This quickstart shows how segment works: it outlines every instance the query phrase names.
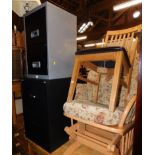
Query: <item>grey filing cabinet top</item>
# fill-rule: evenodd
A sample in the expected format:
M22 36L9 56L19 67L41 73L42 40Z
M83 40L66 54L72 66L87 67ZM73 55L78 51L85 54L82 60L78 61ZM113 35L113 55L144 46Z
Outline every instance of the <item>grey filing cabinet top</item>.
M27 66L27 72L26 77L28 78L47 79L57 79L71 77L75 52L77 49L76 36L77 38L77 17L66 11L48 2L43 3L43 4L24 15L24 25L26 33L26 38L31 37L28 41L28 39L26 40ZM26 24L27 17L29 17L38 11L45 8L45 20L38 20L36 21L40 24L37 24L42 26L45 25L45 29L40 29L39 27L31 30L28 30L28 28ZM43 41L34 42L29 40L32 38L41 35L41 30L45 31L46 34L44 34ZM38 72L33 71L35 72L30 71L30 68L34 69L41 66L45 67L47 71L43 72L43 74ZM29 62L29 55L33 55L31 54L34 53L33 58L34 59ZM35 20L31 20L29 25L31 25L35 24ZM38 55L40 49L40 58ZM43 48L43 46L46 46L46 48ZM46 57L43 61L43 57ZM41 52L42 47L43 49Z

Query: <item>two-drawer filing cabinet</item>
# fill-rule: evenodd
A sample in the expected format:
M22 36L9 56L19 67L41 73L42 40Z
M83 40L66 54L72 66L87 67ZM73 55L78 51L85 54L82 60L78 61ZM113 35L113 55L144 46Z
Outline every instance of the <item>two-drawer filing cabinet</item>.
M69 83L70 79L64 78L65 79L57 80L43 80L29 79L25 79L22 84L23 90L23 107L24 115L25 131L26 137L37 143L39 145L45 149L50 152L62 144L68 139L66 134L64 131L65 125L69 125L70 121L64 116L63 115L63 104L66 100L67 94L69 92L65 91L69 88Z

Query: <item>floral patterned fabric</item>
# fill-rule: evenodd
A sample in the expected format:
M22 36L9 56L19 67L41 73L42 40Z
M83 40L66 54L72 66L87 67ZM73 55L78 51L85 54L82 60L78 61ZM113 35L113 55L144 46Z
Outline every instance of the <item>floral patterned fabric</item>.
M73 100L71 103L67 102L65 103L63 109L64 107L64 112L69 115L71 115L82 119L92 121L90 122L95 122L99 124L114 125L118 124L120 120L121 116L123 112L122 109L118 108L116 108L115 112L111 112L108 110L108 106L99 104L94 104L94 103L87 100Z
M88 99L88 92L87 94L88 89L87 84L79 84L81 83L77 84L76 89L76 91L75 98L73 99L86 100Z
M112 84L113 75L109 74L110 75L106 74L108 75L101 74L100 84L99 85L98 100L97 102L101 104L108 105L109 105L110 99L111 94Z
M139 55L137 54L134 62L131 80L130 91L128 96L126 98L126 93L127 89L126 88L122 86L120 90L119 103L119 105L114 112L110 112L108 108L109 103L110 99L112 84L113 75L111 74L107 75L103 74L102 73L100 79L98 96L97 103L92 102L94 101L97 90L97 86L93 84L89 83L85 84L77 84L76 89L76 94L74 100L70 103L66 102L64 105L64 113L78 117L82 119L87 120L101 124L108 125L115 125L119 123L121 116L126 105L133 95L135 95L137 91L137 83ZM99 74L93 71L89 71L87 79L97 82L99 77ZM129 123L132 119L134 115L135 111L135 106L133 106L130 111L127 117L126 122L127 123ZM102 67L97 69L102 70Z
M95 102L96 98L97 89L97 85L95 85L91 83L90 84L88 81L87 86L88 92L87 90L88 96L88 100L94 102ZM91 81L98 82L99 80L99 74L96 72L92 70L90 70L88 74L87 79Z

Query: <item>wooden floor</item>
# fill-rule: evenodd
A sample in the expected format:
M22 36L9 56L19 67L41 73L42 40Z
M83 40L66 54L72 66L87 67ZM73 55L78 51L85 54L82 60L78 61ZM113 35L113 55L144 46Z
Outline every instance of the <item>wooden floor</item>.
M13 144L15 147L16 148L12 150L14 150L12 154L15 155L28 155L27 141L26 140L24 136L24 131L23 116L21 115L20 114L17 118L17 124L15 125L13 125ZM101 154L101 153L89 148L85 146L81 146L80 148L75 151L72 155L103 155L105 154ZM69 142L67 142L52 153L50 154L53 155L62 155L71 143ZM132 155L131 151L129 155ZM36 154L39 155L41 154Z

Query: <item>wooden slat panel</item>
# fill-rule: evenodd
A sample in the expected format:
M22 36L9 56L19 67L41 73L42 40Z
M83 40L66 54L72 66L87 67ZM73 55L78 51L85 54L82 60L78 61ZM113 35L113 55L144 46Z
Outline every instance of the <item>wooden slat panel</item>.
M85 131L85 135L99 141L105 143L106 144L110 144L111 142L111 140L104 138L104 134L102 137L89 132Z
M125 42L126 34L123 34L123 36L121 46L124 46Z
M94 99L96 104L98 99L99 86L101 75L102 74L98 74L97 84L98 82L96 93Z
M93 81L92 81L88 79L84 78L83 77L79 75L78 78L80 80L85 81L83 82L88 82L92 84L97 85L100 83Z
M122 34L120 34L118 38L118 45L121 46L121 42Z
M124 148L125 151L125 155L127 153L128 149L128 132L125 136L125 148L124 146L125 150Z
M90 62L82 62L81 65L83 65L85 67L94 71L97 71L97 66L94 64Z
M132 32L130 38L129 43L127 48L129 52L130 51L131 51L131 49L133 41L134 36L134 32ZM129 59L132 52L130 52L128 53Z
M100 70L100 67L98 67L97 72L101 74L114 74L114 69L112 68L101 68Z
M112 44L114 37L114 35L112 35L110 39L109 44Z
M121 155L124 155L124 145L125 137L123 136L121 140Z
M84 135L77 132L75 133L79 136L78 137L77 139L81 138L89 141L90 142L91 142L95 143L99 145L103 148L107 148L107 144L104 143L94 139L94 138L89 137ZM81 142L81 141L80 140L80 142Z
M115 134L111 132L108 132L108 131L97 128L93 127L95 126L86 125L86 131L88 131L92 133L96 133L95 134L97 133L97 135L105 137L107 139L112 140L112 139Z
M127 33L127 36L125 40L125 44L124 46L126 49L128 53L129 51L128 47L129 41L130 33Z

